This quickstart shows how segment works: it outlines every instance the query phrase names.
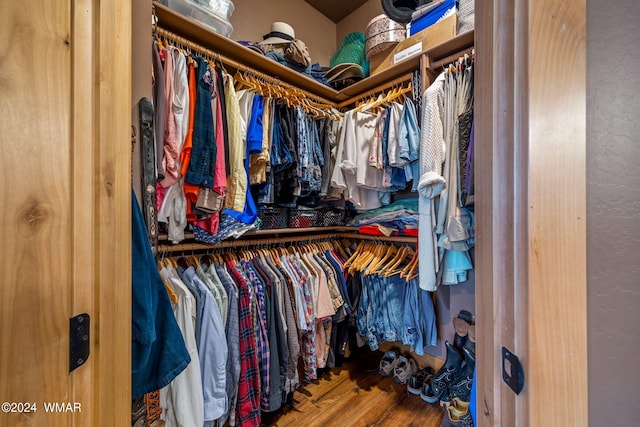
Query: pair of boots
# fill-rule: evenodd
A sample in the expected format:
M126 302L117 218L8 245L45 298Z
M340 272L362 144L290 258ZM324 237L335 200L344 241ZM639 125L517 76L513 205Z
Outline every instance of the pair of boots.
M448 404L453 398L457 398L465 402L469 402L475 364L475 327L472 323L473 317L471 313L465 310L461 310L457 317L452 321L456 332L454 343L445 342L446 350L446 359L444 364L431 380L425 393L423 399L431 403L439 401L444 405Z
M463 346L462 354L448 341L445 342L447 356L444 364L432 378L429 384L425 384L426 389L421 395L426 402L433 403L440 401L442 405L446 405L456 398L464 402L469 402L475 366L475 355L467 348Z

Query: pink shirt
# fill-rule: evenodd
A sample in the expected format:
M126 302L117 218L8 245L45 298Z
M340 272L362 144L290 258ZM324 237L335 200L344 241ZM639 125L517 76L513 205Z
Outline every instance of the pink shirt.
M179 155L179 149L177 137L177 128L173 109L174 77L174 72L173 55L165 49L163 51L165 62L164 76L165 96L165 105L166 119L164 143L163 150L164 154L162 164L164 169L165 177L160 183L165 189L178 182L180 175L177 159Z
M216 134L215 137L217 150L214 172L214 185L213 189L219 194L224 195L227 187L226 166L224 143L224 126L222 114L222 110L220 96L216 96L216 100L217 104L215 122L216 123L215 130Z

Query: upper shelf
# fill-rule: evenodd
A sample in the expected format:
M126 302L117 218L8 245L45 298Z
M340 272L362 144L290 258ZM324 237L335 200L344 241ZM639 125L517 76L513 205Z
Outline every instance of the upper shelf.
M158 18L158 25L189 40L239 63L312 93L336 104L372 90L382 84L418 68L420 61L420 55L416 55L396 64L385 70L339 91L320 83L315 80L278 63L228 38L223 36L159 3L154 0L155 12ZM442 58L455 53L473 45L474 41L474 31L469 31L453 38L424 52L434 60Z

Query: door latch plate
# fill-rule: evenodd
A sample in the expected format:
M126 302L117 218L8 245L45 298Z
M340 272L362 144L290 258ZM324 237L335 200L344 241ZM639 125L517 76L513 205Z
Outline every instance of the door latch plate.
M517 395L521 392L524 386L524 371L518 357L506 348L503 345L502 350L502 377L505 382Z

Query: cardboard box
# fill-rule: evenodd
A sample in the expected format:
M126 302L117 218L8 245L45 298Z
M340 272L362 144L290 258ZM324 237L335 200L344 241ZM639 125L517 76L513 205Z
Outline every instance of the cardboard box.
M383 52L370 58L370 74L374 75L408 58L413 57L456 36L457 20L457 15L454 14L408 38L398 43L394 49Z

